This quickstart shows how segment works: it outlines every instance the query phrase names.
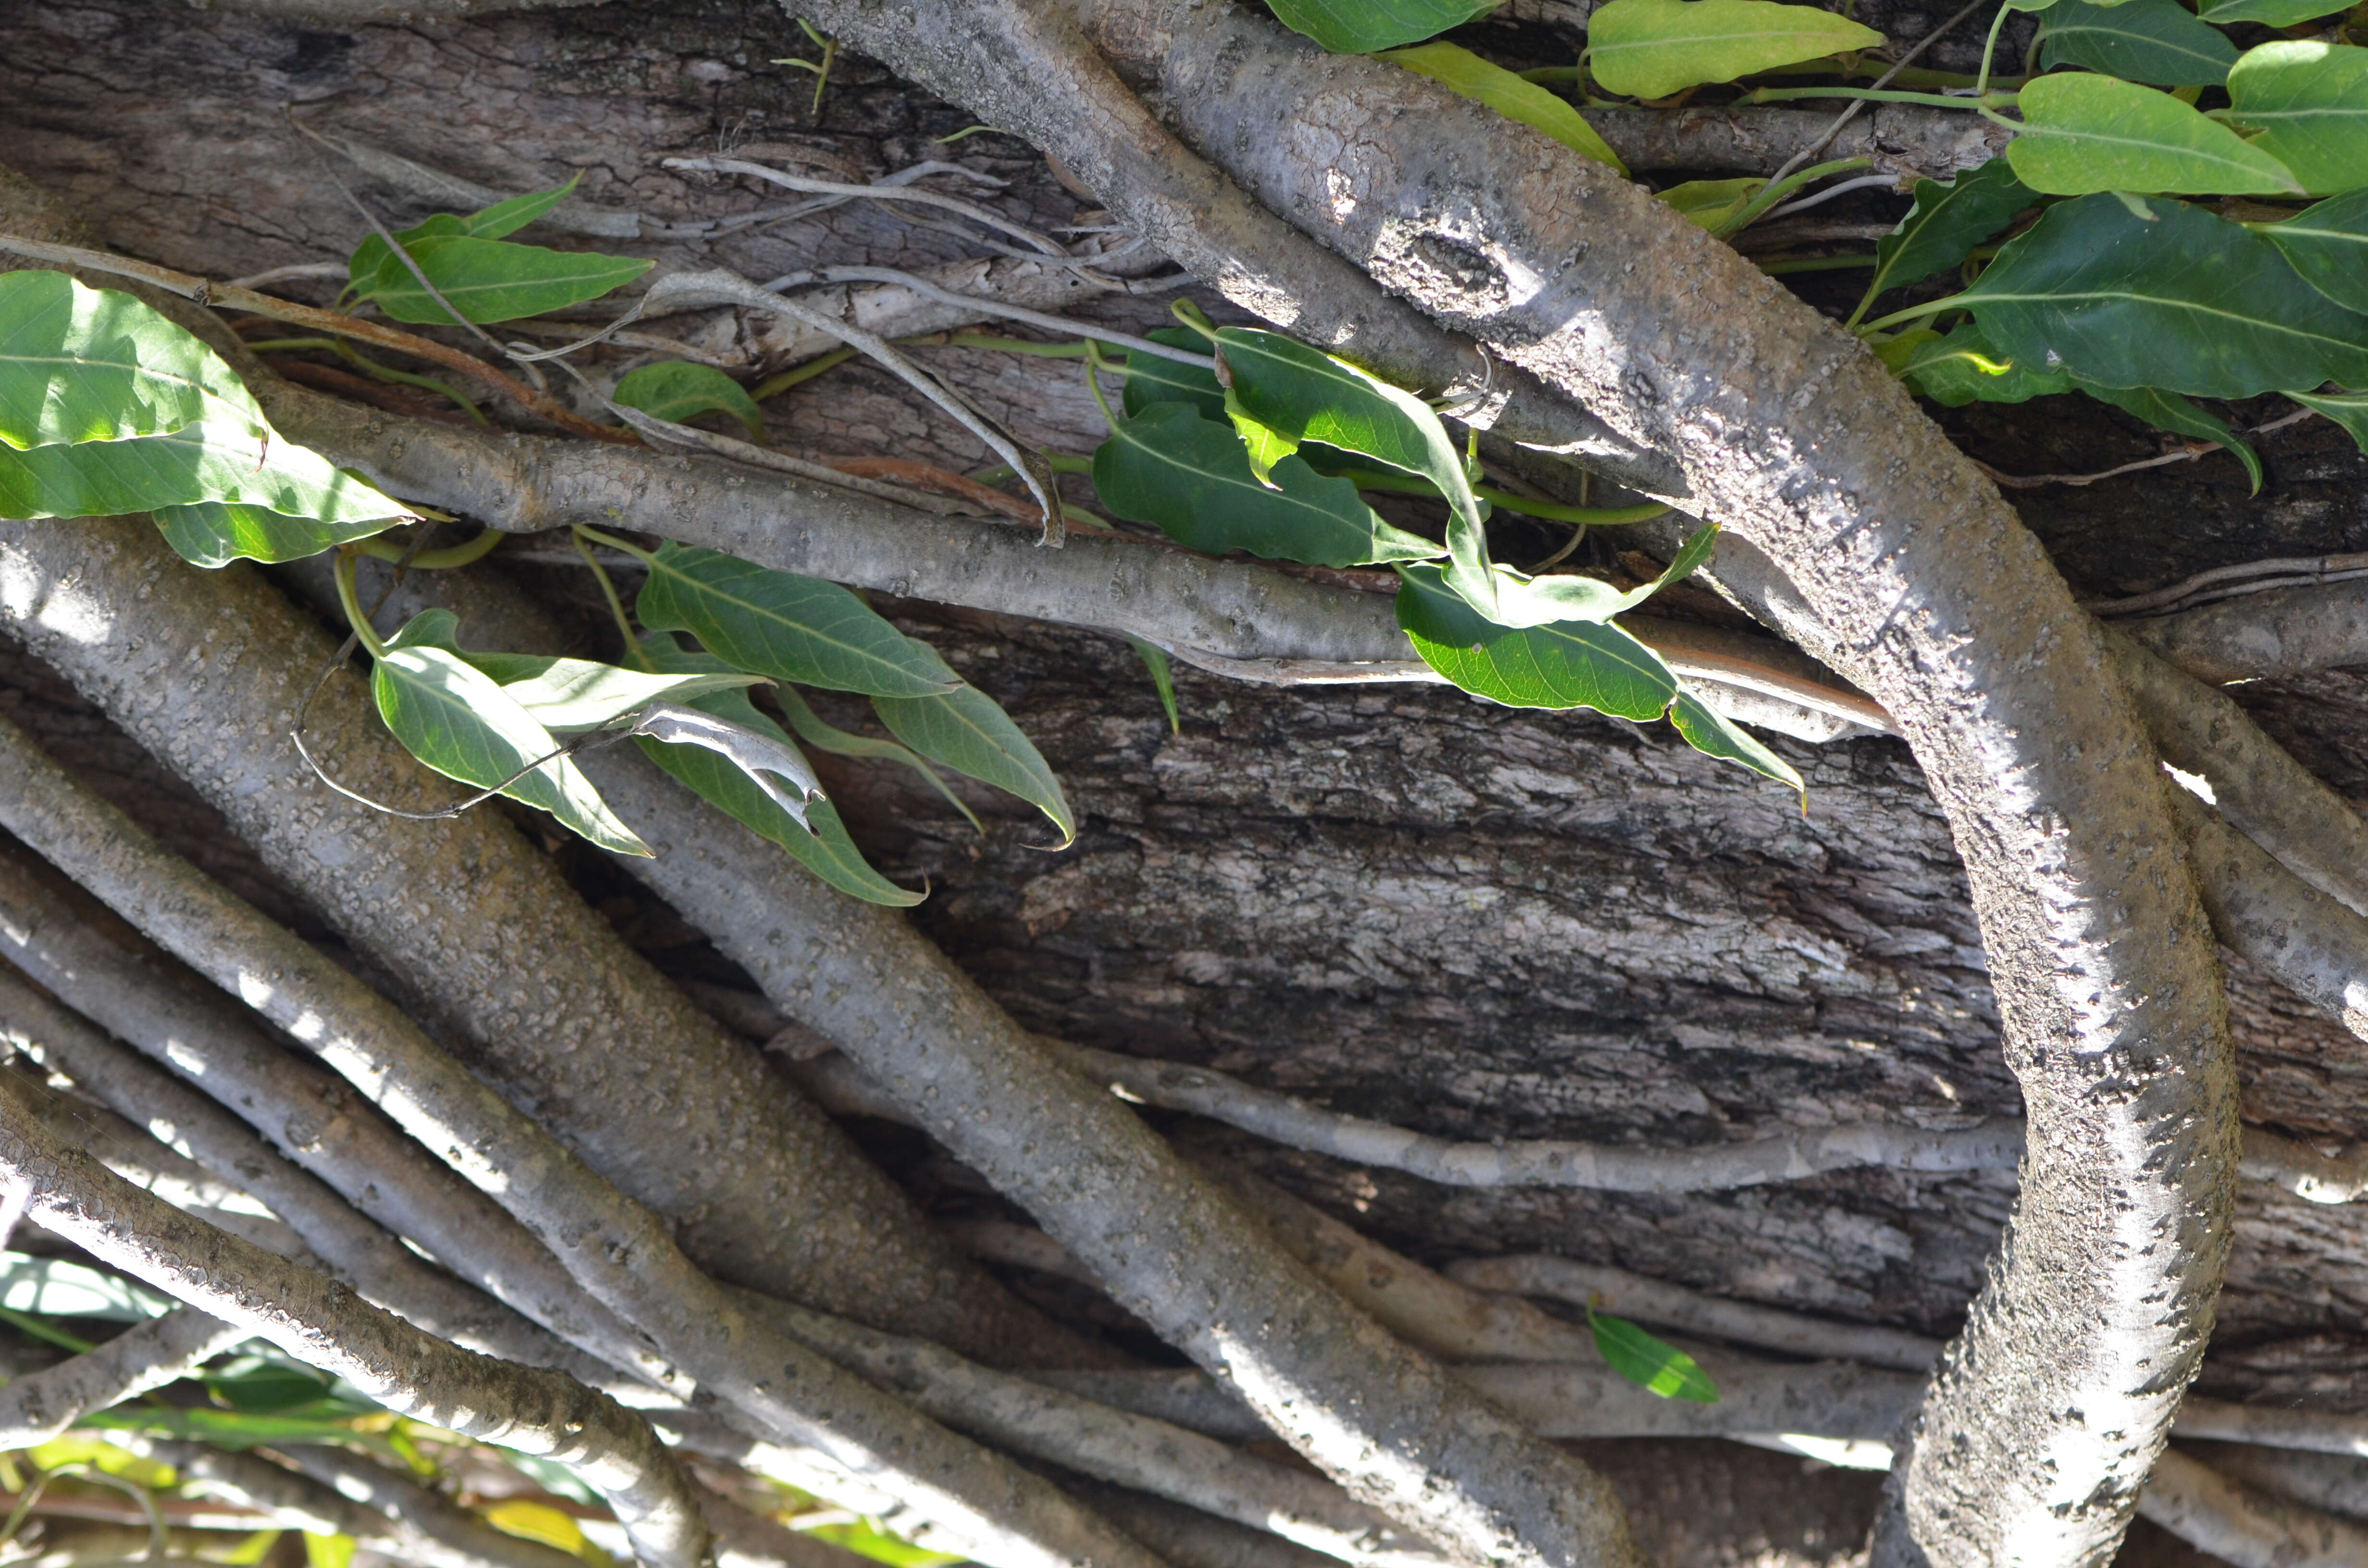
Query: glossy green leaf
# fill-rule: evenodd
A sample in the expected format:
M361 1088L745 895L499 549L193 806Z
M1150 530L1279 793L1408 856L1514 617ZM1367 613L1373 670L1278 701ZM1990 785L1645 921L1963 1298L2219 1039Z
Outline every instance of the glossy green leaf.
M646 629L689 631L711 651L736 668L798 684L890 697L916 697L951 690L961 683L933 650L898 631L852 593L839 585L764 568L718 552L668 542L657 551L635 609Z
M401 517L385 517L334 524L245 504L203 502L151 508L151 514L170 547L191 564L216 569L236 559L279 562L310 558L343 543L376 535L397 524Z
M0 273L0 443L17 450L60 443L106 442L205 425L259 437L268 423L243 382L202 341L127 292L87 288L63 271L23 270Z
M1934 335L1918 343L1896 369L1913 390L1946 406L1962 406L1976 402L2020 403L2036 396L2068 392L2074 389L2071 376L2060 369L2033 369L1995 347L1977 323L1964 323L1944 336Z
M1251 472L1259 483L1269 489L1277 488L1271 475L1274 465L1297 452L1299 441L1265 425L1248 412L1228 389L1224 406L1226 416L1243 446Z
M641 277L655 265L653 261L584 252L567 252L457 233L432 233L404 245L431 284L468 320L482 324L529 317L595 299ZM399 259L388 254L366 279L358 279L359 299L375 303L393 319L412 324L453 324L450 315L430 297Z
M377 523L344 536L359 537L411 517L407 510L364 482L336 470L319 455L267 431L260 437L246 429L197 424L165 433L114 441L45 445L20 451L0 446L0 516L28 519L56 517L109 516L220 501L256 506L293 517L311 517L336 528ZM192 530L206 525L200 517L190 522Z
M1575 107L1545 88L1452 43L1433 42L1388 53L1381 57L1440 84L1459 96L1479 102L1507 118L1540 131L1584 156L1626 173L1625 165Z
M1611 0L1594 11L1588 21L1589 66L1598 83L1610 93L1656 99L1698 84L1731 81L1760 70L1884 44L1882 33L1816 6L1777 4L1774 0Z
M2353 438L2364 453L2368 453L2368 392L2347 392L2329 393L2291 392L2286 394L2295 401L2318 412L2341 426Z
M1405 585L1396 600L1397 619L1425 662L1457 687L1509 706L1553 709L1588 708L1640 722L1659 717L1678 692L1677 680L1656 652L1612 624L1579 621L1515 630L1484 619L1447 585L1440 569L1428 564L1398 567Z
M1428 39L1460 26L1495 8L1500 0L1269 0L1274 15L1284 25L1315 40L1326 50L1338 53L1361 53L1395 48Z
M1656 193L1656 198L1702 228L1715 231L1735 215L1756 195L1765 188L1769 181L1760 176L1687 181Z
M2112 6L2090 5L2085 0L2061 0L2045 13L2040 29L2042 67L2072 65L2133 81L2163 86L2217 85L2225 83L2238 53L2225 33L2203 22L2176 0L2125 0Z
M2101 191L2284 194L2303 188L2281 160L2167 93L2117 78L2081 72L2041 76L2023 86L2017 97L2022 123L2005 153L2016 175L2033 190L2055 195L2081 195Z
M2198 7L2202 19L2215 25L2224 26L2238 22L2254 22L2273 28L2288 27L2348 9L2345 0L2224 0L2216 5L2210 0Z
M668 361L639 367L621 377L611 395L614 402L675 423L684 423L703 414L726 413L741 424L752 442L762 444L766 435L763 412L742 386L715 367L689 361Z
M409 229L397 232L395 237L408 246L420 240L438 236L463 235L488 240L503 238L549 212L573 194L581 179L580 172L561 187L509 199L467 215L439 213ZM374 233L363 241L349 259L349 278L356 290L366 290L374 286L384 268L392 264L397 276L405 272L383 240Z
M2283 161L2310 194L2328 196L2368 186L2368 49L2291 40L2266 43L2248 51L2228 74L2228 119L2257 133L2252 146Z
M1171 662L1166 650L1142 638L1129 635L1127 640L1133 648L1152 680L1172 734L1180 735L1180 713L1173 679Z
M804 802L804 827L748 775L717 752L700 746L670 744L638 736L634 743L658 766L712 804L785 850L825 883L860 900L894 907L911 907L926 896L899 887L873 869L853 841L835 807L825 796L813 796ZM792 747L795 743L740 689L723 689L690 699L689 705ZM711 654L683 651L670 633L657 632L643 638L643 651L663 671L678 674L727 672L729 668ZM775 692L793 717L806 706L791 688L779 687ZM900 754L905 749L881 741L874 744Z
M1920 178L1914 187L1912 208L1893 231L1877 241L1875 270L1868 290L1868 299L1964 263L1982 243L1999 232L2015 215L2036 201L2038 196L2018 177L2006 158L1993 158L1977 168L1959 174L1948 184Z
M1719 1397L1715 1386L1691 1356L1656 1337L1630 1321L1589 1309L1588 1317L1597 1347L1609 1365L1622 1377L1661 1397L1705 1403L1715 1403Z
M1363 455L1430 482L1449 503L1452 514L1448 529L1449 571L1458 588L1487 608L1495 585L1488 570L1483 511L1472 491L1462 455L1435 413L1419 399L1345 362L1277 334L1256 329L1226 328L1219 332L1220 377L1244 412L1294 442L1317 441L1338 449Z
M1030 801L1042 811L1060 831L1064 848L1076 837L1076 817L1054 774L1036 748L997 704L967 683L949 694L910 699L874 697L874 709L892 733L920 755Z
M381 717L396 738L427 767L479 789L493 789L541 757L548 759L501 789L501 793L549 812L569 828L606 850L645 857L652 852L607 807L570 757L551 756L559 744L495 683L452 652L434 645L391 646L375 661L372 687Z
M1805 794L1805 784L1795 769L1763 743L1691 692L1681 689L1668 712L1671 723L1694 749L1719 760L1733 762Z
M2199 208L2177 201L2099 195L2055 206L2028 232L2009 244L1962 299L2006 358L2112 387L2150 386L2193 395L2235 398L2326 382L2368 386L2368 317L2345 310L2304 281L2269 240Z
M1225 390L1219 382L1212 369L1143 354L1128 355L1121 407L1130 416L1156 402L1180 402L1190 403L1210 419L1225 420ZM1209 340L1188 328L1158 328L1145 335L1156 342L1197 352L1209 351Z
M941 775L926 760L901 744L844 731L824 722L794 687L776 687L774 694L798 739L809 747L835 755L891 760L914 770L982 835L985 827L972 809L945 781Z
M1710 556L1715 545L1717 528L1704 526L1687 540L1672 562L1657 578L1626 591L1594 577L1577 574L1563 574L1531 577L1501 566L1492 568L1497 580L1496 623L1511 627L1535 627L1572 621L1603 621L1635 608L1663 588L1681 582Z
M709 693L762 684L762 677L737 672L663 674L634 670L591 661L552 656L464 652L466 661L495 681L529 716L555 733L597 729L629 715L654 701L690 702Z
M2276 246L2296 271L2321 294L2353 312L2368 312L2368 189L2324 200L2281 222L2247 226Z
M2114 389L2078 381L2079 390L2102 402L2120 408L2158 428L2197 439L2217 443L2234 454L2249 477L2253 493L2257 494L2263 482L2263 472L2257 452L2226 424L2177 393L2152 388Z
M1231 428L1201 416L1190 403L1148 404L1139 415L1121 419L1095 455L1093 476L1101 503L1119 517L1153 524L1186 546L1217 555L1238 549L1267 558L1337 566L1436 557L1440 547L1385 522L1364 503L1349 480L1320 477L1298 456L1284 457L1270 470L1273 489L1258 483L1242 442Z

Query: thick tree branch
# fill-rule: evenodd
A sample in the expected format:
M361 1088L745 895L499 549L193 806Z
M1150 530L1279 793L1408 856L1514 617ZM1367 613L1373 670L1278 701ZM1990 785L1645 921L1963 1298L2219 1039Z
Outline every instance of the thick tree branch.
M108 1173L87 1153L65 1147L43 1128L17 1086L0 1078L0 1171L31 1188L29 1217L107 1263L349 1382L387 1408L562 1463L610 1505L650 1568L699 1568L706 1554L706 1532L682 1474L645 1424L607 1398L553 1371L522 1368L451 1346L358 1299L331 1280L197 1221Z

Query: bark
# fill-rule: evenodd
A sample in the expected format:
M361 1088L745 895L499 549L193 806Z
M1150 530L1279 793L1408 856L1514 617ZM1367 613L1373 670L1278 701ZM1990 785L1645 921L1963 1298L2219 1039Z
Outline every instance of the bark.
M102 1409L145 1392L175 1382L209 1359L245 1339L249 1334L188 1306L139 1324L95 1348L55 1366L12 1379L0 1395L0 1443L10 1450L37 1447L63 1432L86 1412Z
M2368 1529L2223 1477L2175 1449L2164 1451L2139 1506L2143 1515L2237 1568L2326 1568L2368 1560Z
M586 1349L683 1395L694 1386L737 1407L744 1418L812 1449L827 1474L887 1483L958 1532L998 1568L1079 1560L1150 1566L1157 1562L1032 1477L884 1398L740 1309L720 1286L694 1268L654 1213L627 1199L437 1047L378 994L158 848L145 834L51 766L18 748L10 789L0 792L0 821L200 973L245 994L502 1205L554 1252L580 1285L624 1326L592 1318L557 1325Z
M2282 587L2159 617L2124 621L2119 629L2172 665L2214 685L2245 679L2291 676L2368 662L2368 587L2353 582L2316 586Z
M562 1463L609 1504L650 1568L695 1568L706 1553L706 1533L679 1471L644 1423L607 1398L555 1372L518 1367L458 1349L355 1298L336 1283L198 1221L116 1177L85 1152L65 1147L40 1127L19 1091L0 1084L0 1168L33 1189L28 1212L36 1221L115 1267L350 1382L387 1408Z

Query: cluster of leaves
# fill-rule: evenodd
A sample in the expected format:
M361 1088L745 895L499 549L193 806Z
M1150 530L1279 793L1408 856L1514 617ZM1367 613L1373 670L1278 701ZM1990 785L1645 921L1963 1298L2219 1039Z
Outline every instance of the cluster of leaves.
M2260 485L2259 459L2226 422L2191 401L2283 393L2338 421L2368 449L2368 50L2326 37L2270 38L2241 50L2226 29L2295 28L2345 10L2346 0L2006 0L1997 17L2038 12L2034 75L2013 85L1960 78L1919 71L1911 92L1796 85L1804 71L1844 79L1871 73L1858 53L1885 45L1881 34L1826 9L1767 0L1610 0L1592 13L1580 66L1530 74L1576 82L1591 106L1662 100L1706 86L1743 85L1745 103L1868 96L1976 112L2015 132L2001 156L1949 182L1919 181L1911 210L1870 259L1874 274L1852 324L1882 295L1957 271L1963 290L1892 313L1862 329L1886 365L1919 392L1947 405L2082 392L2177 434L2226 446ZM1487 13L1495 0L1383 0L1351 8L1319 0L1271 0L1278 17L1335 51L1376 51L1558 138L1584 155L1618 165L1567 102L1451 44L1417 42ZM1697 223L1731 234L1807 180L1854 166L1844 160L1783 180L1692 181L1659 194ZM2219 211L2184 198L2222 198Z
M1687 577L1708 553L1715 530L1702 528L1658 580L1629 590L1578 573L1532 576L1491 561L1486 527L1492 503L1475 488L1471 465L1429 404L1340 359L1269 330L1164 328L1156 340L1180 350L1206 343L1211 357L1198 363L1135 352L1127 358L1121 409L1106 409L1113 434L1095 453L1091 473L1102 504L1121 517L1153 524L1189 547L1335 567L1385 564L1399 574L1398 620L1425 661L1459 687L1514 707L1587 708L1642 722L1667 716L1695 747L1800 788L1798 777L1782 759L1685 688L1659 654L1613 622L1660 588ZM1404 489L1400 475L1448 508L1443 544L1387 522L1361 497L1360 489Z

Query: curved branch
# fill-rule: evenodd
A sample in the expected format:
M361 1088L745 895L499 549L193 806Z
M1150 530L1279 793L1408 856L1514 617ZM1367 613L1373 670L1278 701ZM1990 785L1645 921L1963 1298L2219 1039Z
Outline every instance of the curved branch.
M180 1380L206 1361L247 1338L251 1333L187 1306L136 1324L97 1347L48 1369L17 1377L0 1391L0 1448L9 1450L35 1447L63 1433L82 1415Z
M610 1505L650 1568L699 1568L706 1554L707 1535L682 1474L646 1425L607 1398L555 1372L518 1367L461 1350L354 1298L326 1277L282 1259L194 1219L108 1173L86 1152L66 1148L45 1130L14 1085L0 1077L0 1170L32 1187L28 1215L103 1261L351 1383L389 1409L561 1463Z
M2235 1568L2338 1568L2368 1561L2368 1529L2221 1475L2173 1449L2161 1453L2137 1506L2146 1517Z

